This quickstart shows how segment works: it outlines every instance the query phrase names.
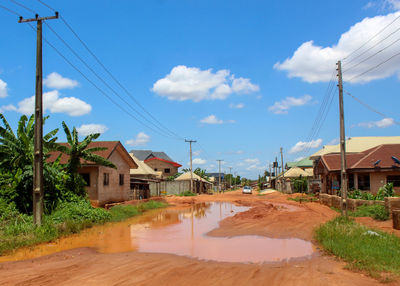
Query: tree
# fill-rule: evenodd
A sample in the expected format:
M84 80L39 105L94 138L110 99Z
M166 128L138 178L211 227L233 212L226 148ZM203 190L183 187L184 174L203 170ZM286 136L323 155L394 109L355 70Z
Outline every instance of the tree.
M1 174L0 187L2 190L2 197L10 201L14 201L20 212L30 213L32 210L33 171L34 151L34 115L30 116L29 120L25 114L21 116L18 123L17 133L16 136L3 114L0 114L0 118L4 126L0 126L0 170ZM47 164L45 160L48 156L48 153L57 149L56 141L58 137L54 137L57 133L59 129L55 129L43 136L44 172L45 206L48 202L49 196L57 196L60 190L53 187L57 184L51 180L59 180L60 178L48 175L54 171L53 164ZM43 125L48 118L48 117L43 118Z
M64 121L63 120L62 124L64 131L66 135L69 146L59 145L58 150L70 157L66 166L67 173L69 174L69 178L67 183L67 187L72 191L79 195L83 196L86 194L84 188L83 189L84 184L83 180L79 174L78 171L81 166L81 159L95 163L104 166L116 169L115 165L106 159L98 155L94 154L94 152L108 150L104 147L98 147L88 148L89 144L100 136L100 133L88 134L90 135L86 136L82 142L79 142L78 137L78 132L74 126L72 133Z
M210 181L210 179L206 174L206 170L204 169L202 169L198 167L199 168L197 168L192 172L195 174L208 181ZM186 172L190 172L190 168L185 168L181 170L186 173Z

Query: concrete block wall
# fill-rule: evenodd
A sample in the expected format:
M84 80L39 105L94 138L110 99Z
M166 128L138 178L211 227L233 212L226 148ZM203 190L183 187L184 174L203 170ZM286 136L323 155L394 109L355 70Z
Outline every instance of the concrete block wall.
M190 181L163 181L159 183L150 183L150 190L151 196L157 196L159 191L161 195L174 195L182 193L190 190Z

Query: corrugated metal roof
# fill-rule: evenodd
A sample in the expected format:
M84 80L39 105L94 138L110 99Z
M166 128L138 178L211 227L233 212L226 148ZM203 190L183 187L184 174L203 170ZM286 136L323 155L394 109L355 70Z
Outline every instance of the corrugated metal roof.
M394 156L400 160L400 144L384 144L367 150L363 152L346 154L347 169L375 169L374 163L380 160L376 167L383 168L391 169L395 166L400 168L400 164L395 164L391 157ZM320 157L326 167L330 171L337 171L341 169L341 161L340 154L327 154Z
M184 173L175 179L175 181L186 181L191 180L191 172L186 172ZM194 173L193 174L193 180L199 181L203 181L203 182L211 184L212 183L202 178L198 175Z
M95 148L100 147L107 148L106 150L93 152L93 153L106 159L109 159L112 153L116 150L120 152L123 157L132 168L138 167L137 165L120 142L121 141L94 141L89 144L87 148ZM50 152L50 156L47 160L47 162L54 162L61 153L57 151L55 152ZM65 154L62 154L60 160L60 164L68 164L69 156ZM81 159L81 165L96 165L95 163ZM57 143L64 146L71 146L67 143Z
M304 159L294 162L287 162L286 164L288 168L297 167L313 167L313 160L312 160L308 157L306 158L302 158Z
M168 161L175 162L164 152L154 152L151 150L131 150L130 153L131 153L137 158L142 161L144 161L155 157L158 158Z
M353 137L346 140L346 153L356 153L364 151L383 144L400 144L400 136L372 136L368 137ZM331 153L340 153L340 144L335 145L327 145L310 156L310 158L315 159L323 155Z
M135 175L148 175L156 177L157 175L156 171L155 171L145 163L137 158L131 153L129 154L138 166L138 168L136 169L130 169L130 174Z
M294 167L285 172L283 176L286 178L296 178L302 176L302 177L306 177L310 176L310 174L302 169L298 167ZM312 174L311 175L312 177Z

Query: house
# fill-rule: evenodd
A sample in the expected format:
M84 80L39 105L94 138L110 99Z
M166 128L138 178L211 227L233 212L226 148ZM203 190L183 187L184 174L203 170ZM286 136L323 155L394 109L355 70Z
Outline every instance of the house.
M166 153L162 152L154 152L150 150L131 150L131 152L136 158L145 163L155 171L157 172L161 172L160 174L163 179L167 178L167 177L176 175L178 172L178 168L182 166L171 159Z
M282 174L276 179L275 184L276 189L282 192L289 193L293 193L294 191L293 180L300 177L307 178L309 178L313 177L313 169L308 168L308 169L303 170L302 168L294 166L288 170L283 174Z
M388 183L393 183L396 191L400 191L400 162L398 158L400 158L400 144L383 144L361 152L346 153L346 157L348 180L348 189L357 189L365 191L370 191L374 194L378 193L379 188ZM340 172L341 166L341 158L340 153L323 154L318 161L313 173L321 179L321 193L336 194L341 186Z
M308 157L306 158L302 158L304 159L294 162L287 162L285 166L285 169L288 170L291 168L296 167L298 167L304 170L308 169L312 169L313 167L313 160L312 160Z
M107 203L124 201L129 199L130 195L130 170L133 169L138 168L138 166L123 146L120 141L98 141L94 142L91 142L87 148L93 148L102 147L107 148L107 150L94 152L94 154L98 155L112 162L118 168L115 169L98 165L92 162L81 159L81 167L78 171L86 183L85 189L86 189L90 200L93 204L101 206ZM60 154L60 152L52 152L47 160L51 162L55 161ZM62 153L60 160L60 164L67 164L69 157L68 155ZM65 146L69 146L69 143L58 143Z
M191 176L191 172L186 172L181 175L174 180L177 181L186 181L190 182L192 177L193 179L193 192L196 193L208 193L208 192L212 187L213 183L205 179L194 173L193 172Z
M130 199L145 199L150 198L150 183L158 183L161 178L161 172L157 172L155 171L143 161L140 160L133 155L131 152L130 155L137 165L139 167L137 168L130 169L130 183L131 195Z

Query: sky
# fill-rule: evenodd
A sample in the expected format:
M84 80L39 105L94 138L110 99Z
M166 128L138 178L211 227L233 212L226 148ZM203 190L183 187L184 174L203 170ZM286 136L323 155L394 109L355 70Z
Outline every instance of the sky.
M58 140L65 141L61 121L77 128L81 137L94 132L103 133L98 140L120 140L127 149L147 149L166 152L173 160L187 167L189 162L189 145L184 139L197 140L193 145L194 167L200 167L210 172L218 172L218 159L224 160L220 169L249 178L255 178L269 168L282 147L284 162L297 160L313 153L324 145L337 143L339 135L339 114L336 71L336 61L342 60L343 69L346 136L399 136L399 94L400 58L397 54L400 46L400 0L310 1L196 0L97 0L46 0L47 4L59 12L63 19L49 20L43 27L43 34L46 41L43 46L44 110L50 117L45 126L45 132L59 127ZM32 115L35 89L36 33L27 23L18 23L18 16L0 7L1 45L0 62L0 110L15 129L21 114ZM17 5L12 0L1 0L0 4L27 18L34 17L33 10L41 16L52 16L53 11L35 0L17 0L32 11ZM353 95L381 114L373 112L348 95ZM79 41L84 42L96 58ZM75 37L68 24L79 37Z

